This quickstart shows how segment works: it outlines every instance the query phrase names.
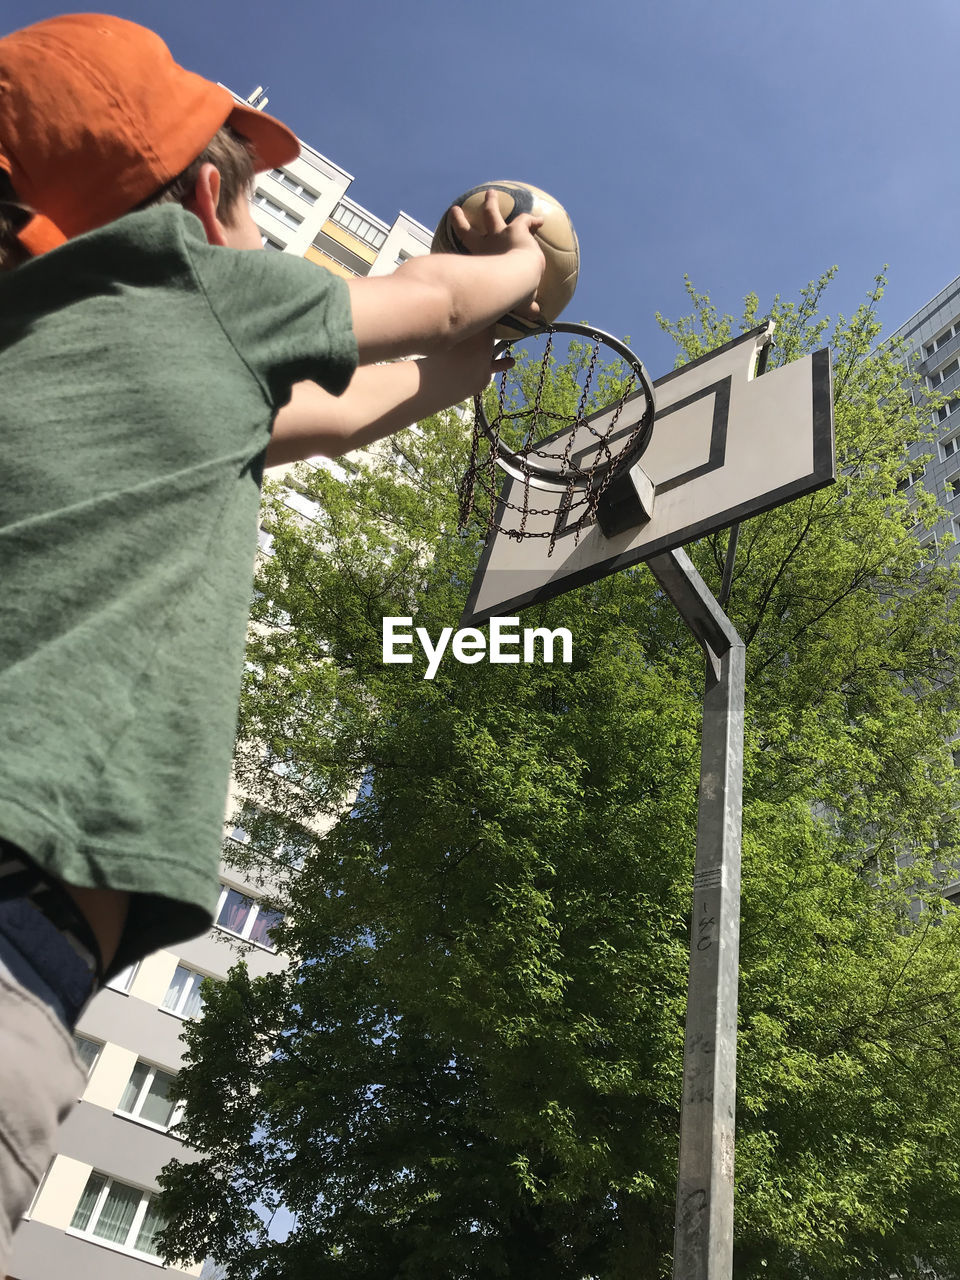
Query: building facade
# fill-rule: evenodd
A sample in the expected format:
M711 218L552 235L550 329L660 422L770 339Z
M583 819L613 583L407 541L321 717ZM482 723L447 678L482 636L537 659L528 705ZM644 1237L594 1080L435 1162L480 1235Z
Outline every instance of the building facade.
M927 389L945 397L945 403L931 414L931 440L918 442L910 447L909 456L917 462L898 486L908 495L918 482L935 497L943 513L937 524L922 535L922 541L948 562L960 555L960 281L959 277L952 281L891 335L889 342L902 342L910 366ZM941 866L941 893L953 906L960 906L960 869L951 864ZM954 765L960 769L960 738L951 743Z
M211 1267L163 1268L153 1250L158 1172L173 1158L188 1160L191 1152L175 1137L176 1111L166 1094L182 1060L181 1023L201 1011L200 985L204 978L222 980L241 954L254 977L279 969L286 963L273 947L269 930L278 917L261 904L265 889L238 872L229 859L230 842L247 838L241 828L229 826L215 924L208 935L147 958L117 978L89 1004L77 1027L77 1047L87 1067L87 1078L78 1104L62 1129L59 1148L17 1233L10 1280L49 1280L53 1276L70 1276L72 1280L143 1280L163 1269L174 1276L210 1274ZM389 223L350 199L351 175L305 143L300 157L282 169L258 175L251 208L266 249L296 254L345 277L387 274L408 258L429 252L431 232L402 211ZM244 798L232 793L227 817L238 814ZM251 105L265 105L253 95Z
M958 276L890 336L892 341L901 341L905 346L912 366L929 389L945 397L947 402L932 415L931 424L934 440L913 445L909 452L918 462L900 485L907 492L919 481L926 491L934 494L945 513L934 529L924 535L924 541L930 543L944 559L952 560L960 551L960 280ZM929 455L927 463L918 460Z
M433 233L402 210L388 223L350 198L348 191L354 177L304 142L300 156L286 167L258 175L253 200L253 216L260 229L265 248L296 254L345 277L386 275L409 258L428 253ZM253 97L246 101L255 106L263 104Z

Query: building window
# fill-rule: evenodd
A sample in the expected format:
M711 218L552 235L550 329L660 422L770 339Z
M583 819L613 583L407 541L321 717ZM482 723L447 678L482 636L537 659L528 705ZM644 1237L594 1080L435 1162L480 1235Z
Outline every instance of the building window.
M375 249L379 249L384 243L387 237L387 233L370 221L341 202L334 208L331 218L354 236Z
M945 460L958 452L958 437L954 436L942 441L939 446L942 458Z
M282 206L258 189L252 198L254 204L263 209L292 228L296 229L302 224L303 218Z
M283 252L286 246L277 240L265 233L261 232L261 240L263 248L275 251Z
M249 936L250 941L271 950L276 949L272 940L272 930L283 921L283 913L258 907L255 917L251 924Z
M153 1258L158 1256L153 1242L162 1224L155 1195L127 1185L98 1172L91 1172L70 1226L77 1232L127 1251L143 1254Z
M270 176L275 180L310 204L314 204L318 197L318 193L300 183L298 180L284 170L275 168L270 171Z
M117 1109L121 1113L141 1120L164 1130L168 1130L175 1121L177 1105L169 1099L169 1091L175 1076L143 1061L137 1061Z
M125 968L108 980L105 985L115 991L122 993L128 992L139 966L139 961Z
M234 889L223 886L215 922L223 930L268 949L276 950L270 934L271 930L283 919L282 913L270 910Z
M909 488L922 478L925 472L925 465L920 465L916 470L905 473L900 479L897 484L896 489L897 493L902 493Z
M930 357L939 349L943 347L950 339L960 333L960 322L949 327L935 339L925 345L923 349L925 357Z
M309 499L296 491L286 487L282 494L282 500L287 507L310 521L315 522L322 518L322 509L319 502Z
M252 899L246 897L233 889L225 889L221 896L221 903L216 922L221 927L231 932L242 935L254 905Z
M298 840L285 842L278 845L275 852L278 860L286 866L298 871L302 869L309 847L306 838L302 841Z
M207 976L182 966L178 966L162 1003L162 1008L178 1016L185 1018L193 1018L199 1016L204 1004L199 988Z
M951 361L940 370L930 376L929 381L931 388L935 388L940 385L960 369L960 359L955 359Z
M76 1033L74 1033L74 1043L77 1054L83 1064L87 1078L90 1075L102 1048L102 1044Z
M289 829L293 834L275 844L271 851L273 859L284 866L299 870L311 846L310 834L291 826ZM227 839L238 844L249 844L252 836L242 823L248 821L255 822L257 815L256 807L246 801L239 816L241 820L229 829ZM263 679L264 669L257 664L246 661L244 665L246 671L253 679ZM276 759L271 753L267 757L268 764ZM229 845L226 853L229 858Z

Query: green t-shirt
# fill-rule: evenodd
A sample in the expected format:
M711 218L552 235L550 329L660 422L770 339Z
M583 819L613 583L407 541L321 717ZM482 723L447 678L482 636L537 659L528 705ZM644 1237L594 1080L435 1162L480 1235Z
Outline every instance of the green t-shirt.
M349 384L357 358L345 282L301 258L208 246L199 221L178 206L164 206L123 218L0 277L0 834L68 884L132 891L135 897L113 971L158 948L201 933L211 923L234 738L257 532L260 482L272 421L296 381L310 378L337 395Z

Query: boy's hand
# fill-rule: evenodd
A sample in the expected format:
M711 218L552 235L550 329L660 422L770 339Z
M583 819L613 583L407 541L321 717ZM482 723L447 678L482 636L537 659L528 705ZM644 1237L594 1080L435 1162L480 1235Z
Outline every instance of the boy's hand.
M501 211L496 191L491 189L486 192L479 227L473 226L460 206L453 206L449 212L456 235L470 255L487 255L521 251L531 256L531 270L536 273L536 281L530 294L511 307L511 311L527 319L536 321L540 309L534 298L546 265L542 250L534 234L543 224L544 218L528 214L521 214L507 223Z
M495 373L513 367L515 360L509 356L493 360L494 341L494 328L490 327L466 339L444 352L428 357L421 362L424 382L445 406L453 405L483 392Z
M348 280L353 326L362 366L409 355L429 356L445 352L509 314L520 315L538 326L541 313L535 300L545 268L545 257L533 233L543 224L540 218L524 213L507 224L496 201L496 192L487 192L478 229L472 228L460 208L453 217L467 253L430 254L411 258L390 275Z

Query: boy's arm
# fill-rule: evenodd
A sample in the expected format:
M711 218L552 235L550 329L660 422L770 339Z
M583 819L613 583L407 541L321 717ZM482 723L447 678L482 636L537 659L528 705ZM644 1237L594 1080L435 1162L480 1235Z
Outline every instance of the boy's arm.
M268 468L318 455L337 457L406 427L438 411L480 392L489 380L493 369L511 364L509 360L492 363L493 329L484 330L460 343L448 352L427 358L358 368L347 390L340 397L329 394L312 381L295 384L290 400L277 414L266 458Z
M534 298L544 267L543 254L533 234L543 221L524 214L506 225L492 190L485 200L481 227L472 228L461 209L453 209L454 228L469 253L430 255L411 260L390 276L349 281L353 327L360 354L360 365L343 395L332 396L310 381L295 385L289 402L277 413L265 465L274 466L318 455L335 457L377 440L481 391L496 368L509 367L511 360L492 363L493 324L508 311L520 311L533 318L538 313ZM426 359L385 364L374 363L419 353Z
M493 192L487 192L480 228L472 228L460 208L452 211L455 228L468 254L431 254L408 261L391 275L349 281L353 325L362 365L409 355L430 355L447 350L494 323L509 311L521 311L532 317L538 313L534 298L545 266L543 254L533 234L543 220L523 214L506 225Z

